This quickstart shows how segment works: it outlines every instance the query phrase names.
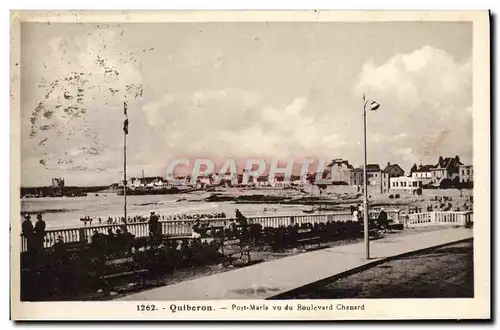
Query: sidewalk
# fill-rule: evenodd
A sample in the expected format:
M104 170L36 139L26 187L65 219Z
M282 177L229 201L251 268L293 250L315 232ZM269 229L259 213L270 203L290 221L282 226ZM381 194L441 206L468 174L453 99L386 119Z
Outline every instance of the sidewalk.
M256 299L264 299L344 272L385 258L470 238L474 235L472 230L463 228L449 228L435 231L403 236L388 236L382 239L370 242L371 254L371 260L366 260L364 254L364 243L360 243L329 248L287 257L201 278L153 289L123 297L117 300L137 301L188 300Z

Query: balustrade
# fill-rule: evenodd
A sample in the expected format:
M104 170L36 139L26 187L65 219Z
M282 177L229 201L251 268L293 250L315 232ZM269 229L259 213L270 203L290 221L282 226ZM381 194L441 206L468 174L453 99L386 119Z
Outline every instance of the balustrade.
M259 224L263 227L277 227L298 224L310 223L343 222L352 220L352 215L348 212L337 212L333 213L305 214L276 216L248 217L249 224ZM424 212L426 213L411 214L406 221L406 227L413 227L431 225L458 225L463 226L473 222L473 212ZM66 229L51 230L47 230L44 242L44 247L51 247L57 240L59 235L63 242L90 242L94 231L103 234L107 234L110 229L114 232L122 226L115 223L115 225L104 225ZM182 220L163 220L159 221L163 235L176 236L186 236L192 234L192 228L196 221L193 219L186 219ZM149 226L145 221L140 223L131 223L127 224L127 230L136 237L147 237L149 234ZM236 219L228 218L216 218L214 219L200 219L201 223L206 223L210 226L227 226L228 222ZM387 210L388 218L397 223L400 222L399 210ZM21 250L26 251L28 246L24 236L21 240ZM371 211L370 217L377 217L379 212Z

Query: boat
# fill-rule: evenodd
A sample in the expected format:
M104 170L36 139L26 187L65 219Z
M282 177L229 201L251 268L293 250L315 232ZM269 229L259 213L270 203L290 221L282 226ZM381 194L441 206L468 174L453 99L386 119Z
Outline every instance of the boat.
M316 210L313 208L309 209L301 210L305 213L307 213L311 214L315 212Z

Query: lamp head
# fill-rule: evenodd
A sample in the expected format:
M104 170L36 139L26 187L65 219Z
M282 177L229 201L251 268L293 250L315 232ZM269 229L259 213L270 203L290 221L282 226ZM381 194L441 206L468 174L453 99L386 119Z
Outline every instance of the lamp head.
M380 107L380 103L379 105L378 103L374 101L370 101L369 106L370 104L370 110L374 111L378 109Z

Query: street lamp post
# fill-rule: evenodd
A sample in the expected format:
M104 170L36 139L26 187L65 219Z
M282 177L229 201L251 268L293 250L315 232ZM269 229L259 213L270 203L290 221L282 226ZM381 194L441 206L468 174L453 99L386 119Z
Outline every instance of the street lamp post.
M363 95L364 106L363 109L363 120L364 142L364 177L363 181L364 189L364 199L363 203L364 217L364 233L365 249L365 253L366 259L370 258L369 233L368 202L367 179L367 153L366 122L366 118L367 106L369 105L371 111L377 110L380 106L378 103L372 100L366 100L365 95Z

